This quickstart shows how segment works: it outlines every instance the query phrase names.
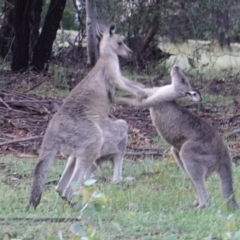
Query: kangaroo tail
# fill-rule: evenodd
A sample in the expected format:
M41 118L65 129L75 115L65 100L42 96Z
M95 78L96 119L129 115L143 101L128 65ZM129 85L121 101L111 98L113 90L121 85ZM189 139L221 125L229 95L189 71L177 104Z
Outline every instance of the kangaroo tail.
M59 144L55 141L52 138L52 141L49 141L48 134L45 134L44 140L43 140L38 160L36 164L35 169L33 175L33 180L31 188L31 192L28 205L27 210L32 206L32 207L36 208L40 202L42 190L48 173L48 170L59 148Z
M230 160L229 162L221 164L219 170L218 170L220 178L221 184L221 190L223 197L227 200L227 204L230 208L235 209L239 206L238 205L234 197L233 191L232 180L232 176L231 165Z

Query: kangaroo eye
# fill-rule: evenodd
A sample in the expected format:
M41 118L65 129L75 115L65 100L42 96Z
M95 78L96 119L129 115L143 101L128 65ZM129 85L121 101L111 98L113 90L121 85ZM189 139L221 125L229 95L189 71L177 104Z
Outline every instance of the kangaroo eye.
M185 83L185 79L183 78L181 79L183 84Z
M118 45L121 46L122 44L122 42L118 42Z

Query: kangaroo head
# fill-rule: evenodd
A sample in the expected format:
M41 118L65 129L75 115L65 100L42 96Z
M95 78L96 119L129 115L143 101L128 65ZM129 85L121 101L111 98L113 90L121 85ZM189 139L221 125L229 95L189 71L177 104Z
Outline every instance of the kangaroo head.
M191 84L188 78L181 70L178 66L173 66L170 73L172 78L172 84L176 92L180 95L185 96L187 95L191 101L198 102L199 102L202 100L200 92Z
M106 55L113 54L118 55L125 58L129 58L132 54L132 51L127 46L124 42L124 37L115 33L115 27L116 26L112 25L108 29L104 31L102 39L100 43L100 55Z

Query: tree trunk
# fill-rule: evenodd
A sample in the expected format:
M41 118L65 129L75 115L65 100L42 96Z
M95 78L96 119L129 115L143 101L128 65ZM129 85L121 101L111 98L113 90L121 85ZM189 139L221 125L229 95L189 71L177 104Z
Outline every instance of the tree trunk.
M29 44L30 28L29 24L30 18L30 14L31 4L32 0L20 0L22 1L17 0L13 12L13 28L15 35L12 48L12 55L13 53L11 67L12 71L24 71L28 68L29 54Z
M98 52L97 43L96 24L96 11L95 0L86 0L86 17L87 35L87 55L88 59L87 62L90 66L94 66L98 58L99 53Z
M4 14L0 31L0 56L3 58L5 58L10 49L11 44L13 35L12 26L12 15L14 6L12 6L12 7L6 4L5 4L3 12ZM13 1L10 2L13 4Z
M224 6L226 9L223 11L219 10L216 10L215 16L217 28L217 37L219 45L222 49L225 45L226 46L229 48L230 48L230 44L229 27L229 13L227 9L227 1L225 1L225 6Z
M39 72L40 71L46 70L46 65L51 56L52 46L55 39L56 38L57 30L59 26L66 3L66 0L51 0L49 7L43 26L42 31L39 38L36 46L34 50L33 56L32 65L34 69L35 70Z
M30 14L31 19L30 24L30 53L32 54L35 47L37 43L39 36L40 23L41 19L41 15L43 4L43 0L34 0L33 7L31 11L31 16Z
M231 44L229 33L229 14L228 10L225 10L223 14L223 19L224 35L224 42L227 47L230 48L230 42Z
M141 45L137 52L136 58L136 62L137 70L144 69L144 64L142 58L142 57L146 51L154 37L157 32L158 28L158 21L159 17L157 14L153 19L148 25L146 29L147 29L147 32L144 37Z

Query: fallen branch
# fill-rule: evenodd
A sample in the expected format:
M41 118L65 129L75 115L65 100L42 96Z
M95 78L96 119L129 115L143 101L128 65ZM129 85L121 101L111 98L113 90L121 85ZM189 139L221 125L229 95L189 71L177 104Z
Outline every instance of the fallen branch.
M0 102L2 102L7 108L11 110L13 108L9 107L9 105L5 102L3 101L1 97L0 98Z
M159 148L147 147L142 146L142 147L128 146L126 147L129 149L143 151L159 151L160 149Z
M52 101L48 100L37 100L39 99L34 100L28 99L30 100L15 100L5 101L5 103L11 104L15 104L20 103L18 104L23 103L32 103L30 104L39 103L49 103ZM1 99L0 101L2 102Z
M238 129L236 129L231 132L226 134L226 137L229 137L238 133L240 133L240 128Z
M163 154L158 151L145 151L143 152L126 152L125 155L134 156L150 155L152 155L156 156L157 155L158 156Z
M81 221L81 219L77 218L55 218L45 217L41 218L35 217L36 218L26 217L27 218L21 217L15 217L13 218L0 218L0 221L24 221L41 222L66 222Z
M32 90L33 90L38 87L43 83L46 81L46 76L44 80L43 78L43 80L32 87L22 93L27 93Z
M125 152L125 155L131 156L135 156L150 155L159 156L163 154L159 151L143 151L145 152L141 151L143 152ZM64 159L66 158L62 157L62 155L59 155L56 157Z
M43 139L43 136L34 136L32 137L22 138L8 141L4 142L2 142L1 141L0 146L2 146L14 143L23 142L35 140Z

